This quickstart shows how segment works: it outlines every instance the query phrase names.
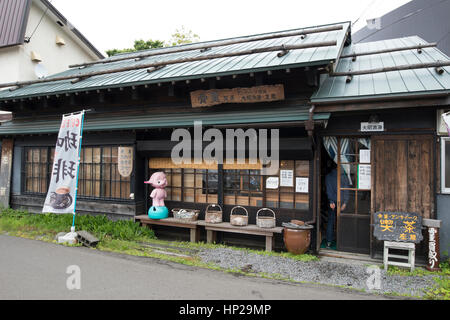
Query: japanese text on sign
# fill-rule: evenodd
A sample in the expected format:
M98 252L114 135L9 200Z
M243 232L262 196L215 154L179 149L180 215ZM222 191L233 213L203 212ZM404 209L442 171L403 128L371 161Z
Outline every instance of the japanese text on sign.
M47 196L44 205L43 212L68 213L74 213L75 207L75 201L77 189L77 178L79 162L79 153L81 146L81 131L84 112L74 115L63 116L63 118L56 143L53 166L51 173L51 179Z
M379 132L384 131L384 122L374 122L376 123L368 122L362 122L361 125L361 132Z
M133 167L133 147L119 147L118 150L118 168L119 174L123 177L128 177L131 175Z
M204 107L230 103L247 103L266 102L284 100L284 85L278 85L260 86L248 88L218 89L208 90L202 90L191 92L191 99L192 107Z
M421 229L422 227L422 217L414 213L392 212L377 212L374 216L374 236L379 240L389 241L412 242L417 243L423 240Z

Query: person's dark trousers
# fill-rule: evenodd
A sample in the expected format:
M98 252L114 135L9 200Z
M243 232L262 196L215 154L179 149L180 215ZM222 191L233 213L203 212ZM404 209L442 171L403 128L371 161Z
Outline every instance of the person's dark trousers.
M326 240L327 242L331 242L334 241L334 228L336 220L336 209L334 209L334 210L329 207L328 208L328 220L327 225Z

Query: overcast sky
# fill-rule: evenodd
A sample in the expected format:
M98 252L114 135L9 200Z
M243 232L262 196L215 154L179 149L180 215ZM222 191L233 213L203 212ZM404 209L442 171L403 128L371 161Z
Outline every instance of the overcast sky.
M82 33L101 51L116 48L132 47L135 39L169 40L177 28L184 26L200 36L200 40L204 41L305 27L345 21L355 21L361 18L352 28L353 32L364 26L366 19L378 17L410 1L408 0L249 0L165 0L159 1L137 0L51 0L52 4Z

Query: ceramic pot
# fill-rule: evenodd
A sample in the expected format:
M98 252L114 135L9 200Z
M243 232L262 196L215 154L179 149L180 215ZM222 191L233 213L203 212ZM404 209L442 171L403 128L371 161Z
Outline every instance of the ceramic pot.
M305 253L309 247L311 240L311 230L306 230L294 229L284 228L283 234L284 236L284 243L288 252L299 255Z

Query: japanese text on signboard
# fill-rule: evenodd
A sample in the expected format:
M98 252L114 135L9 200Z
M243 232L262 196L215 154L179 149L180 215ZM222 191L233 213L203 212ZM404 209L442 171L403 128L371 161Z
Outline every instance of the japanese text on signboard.
M388 241L411 242L417 243L423 240L421 229L422 227L422 217L419 215L414 213L396 212L377 212L374 216L374 236L379 240Z
M191 99L192 107L204 107L230 103L246 103L267 102L280 100L284 100L284 85L270 85L268 86L260 86L248 88L219 89L207 90L202 90L191 92Z

